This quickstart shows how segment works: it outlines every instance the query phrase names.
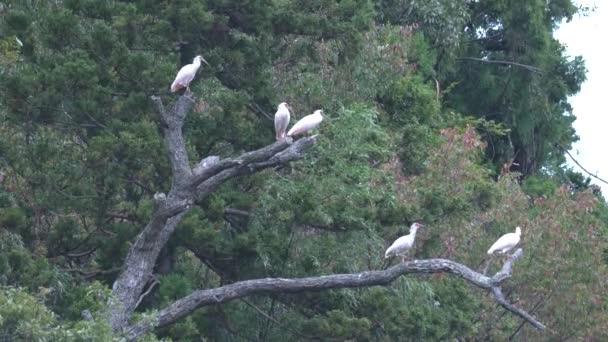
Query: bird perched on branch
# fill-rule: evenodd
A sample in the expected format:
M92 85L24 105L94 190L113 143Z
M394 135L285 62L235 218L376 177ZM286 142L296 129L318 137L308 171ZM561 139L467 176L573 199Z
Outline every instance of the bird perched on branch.
M502 254L506 253L508 251L514 247L519 243L521 235L521 228L518 226L515 233L508 233L499 238L490 248L487 253L490 255L497 251Z
M290 120L290 112L288 104L285 102L279 103L279 105L275 114L274 120L276 139L277 141L281 139L285 138L285 134Z
M403 261L405 261L405 253L413 246L418 228L425 226L419 223L413 223L410 227L410 234L403 236L399 238L386 250L385 254L385 258L389 258L393 256L401 256Z
M194 59L192 64L185 65L181 68L171 86L171 92L175 92L180 89L185 87L187 92L190 92L189 83L194 79L195 75L201 64L202 61L209 66L208 62L201 56L199 55L194 58Z
M288 136L292 136L304 134L313 129L321 123L323 119L323 110L315 110L313 114L308 115L299 120L289 131L287 134Z

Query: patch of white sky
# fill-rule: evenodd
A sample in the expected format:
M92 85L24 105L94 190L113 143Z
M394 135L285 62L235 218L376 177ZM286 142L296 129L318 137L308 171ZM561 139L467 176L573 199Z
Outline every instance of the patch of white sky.
M608 96L605 83L608 78L608 47L605 42L608 34L608 0L598 0L594 1L578 1L579 5L595 8L585 16L575 15L572 21L562 23L553 35L567 48L567 54L572 58L579 56L583 57L587 71L587 80L582 84L580 92L569 99L576 119L573 125L580 140L574 143L570 153L585 169L603 179L608 180L608 134L607 130L608 118L606 111ZM604 195L608 194L608 185L592 177L592 183L600 186ZM567 155L568 165L575 170L587 175Z

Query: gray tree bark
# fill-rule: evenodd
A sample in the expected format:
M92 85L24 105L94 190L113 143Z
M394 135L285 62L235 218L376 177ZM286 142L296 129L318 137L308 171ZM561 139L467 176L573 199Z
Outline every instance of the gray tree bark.
M187 114L192 108L194 100L190 95L183 95L175 102L168 112L159 97L151 97L161 117L166 145L172 168L172 185L168 194L157 193L154 197L155 207L151 219L132 245L125 260L120 274L114 283L112 290L113 297L109 304L108 320L113 329L119 331L126 327L130 316L137 306L144 289L152 276L152 271L161 250L166 244L184 215L196 200L204 199L219 186L231 178L253 173L263 169L287 163L301 158L304 151L315 142L315 136L294 141L290 138L274 143L258 150L245 153L236 158L227 158L222 160L216 157L203 159L192 171L189 161L182 132L182 127Z
M545 329L544 325L525 311L509 303L504 297L500 288L500 284L511 276L511 266L514 260L520 257L523 253L522 249L518 249L507 260L500 271L491 277L476 272L464 265L445 259L415 260L401 263L382 271L372 271L353 274L340 274L316 277L288 279L282 278L268 278L242 281L216 288L210 289L198 290L166 307L158 312L152 321L138 322L128 328L126 332L126 340L132 340L156 327L166 326L191 313L198 308L204 306L221 304L236 299L256 294L285 293L296 293L308 291L317 291L329 289L365 287L389 284L400 276L411 274L449 273L455 275L476 286L492 293L499 304L512 313L519 316L539 330Z
M212 289L197 290L156 313L152 320L139 321L129 325L130 316L153 285L149 286L148 291L143 292L149 281L154 280L152 272L160 253L181 220L195 201L203 199L229 179L253 173L263 169L280 165L302 158L303 152L315 143L315 136L302 138L294 142L291 138L279 141L255 151L247 152L236 158L221 159L215 156L204 158L192 169L188 157L182 132L184 119L193 106L195 100L189 95L183 95L173 105L168 112L159 97L151 97L162 119L165 142L172 169L172 185L168 194L158 193L154 195L155 207L150 220L132 245L112 289L113 296L108 305L108 319L115 332L124 333L127 340L133 340L157 327L166 326L187 315L202 306L220 304L235 299L255 294L282 293L293 293L340 288L364 287L388 284L403 275L425 273L450 273L458 276L478 287L492 293L499 304L539 329L546 327L525 311L509 303L501 292L500 283L510 277L511 263L522 254L521 248L508 258L502 269L492 277L476 272L464 265L445 259L416 260L402 263L382 271L372 271L354 274L340 274L325 276L293 279L271 278L242 281Z

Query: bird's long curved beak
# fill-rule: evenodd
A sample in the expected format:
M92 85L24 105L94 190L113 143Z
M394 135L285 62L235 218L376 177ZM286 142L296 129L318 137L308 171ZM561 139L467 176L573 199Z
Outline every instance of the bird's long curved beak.
M202 62L204 62L207 66L211 66L210 65L202 56L201 58Z

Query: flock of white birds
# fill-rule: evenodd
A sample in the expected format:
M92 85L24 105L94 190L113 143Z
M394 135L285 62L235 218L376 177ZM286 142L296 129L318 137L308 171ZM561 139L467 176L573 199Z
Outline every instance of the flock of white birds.
M295 136L304 134L310 131L319 125L323 119L323 110L316 110L311 114L306 116L301 119L286 133L290 118L290 108L288 104L284 102L278 106L274 119L276 136L276 140L284 139L287 136ZM171 92L176 92L182 88L186 88L186 93L190 93L189 85L195 76L202 63L209 64L202 56L198 55L194 59L192 64L188 64L182 67L177 74L170 88Z
M417 223L413 223L410 228L410 234L398 238L385 252L385 258L389 258L395 256L401 256L404 262L405 260L405 253L413 247L417 231L420 227L424 227L424 225ZM491 255L497 251L501 254L503 254L514 248L519 243L521 236L521 228L517 226L515 233L508 233L500 237L490 248L486 254Z
M280 140L290 136L295 136L304 134L310 131L319 125L323 119L323 110L315 110L313 114L308 115L299 120L288 132L287 129L290 119L290 107L285 101L278 105L274 118L275 132L275 140ZM200 55L195 57L192 64L188 64L181 68L171 86L171 92L176 92L182 88L186 88L186 92L190 94L189 84L194 78L202 62L209 65L205 59ZM385 251L385 258L389 258L395 256L400 256L405 262L405 255L414 245L416 234L419 228L424 227L424 225L416 222L411 225L410 230L410 234L400 237ZM516 232L506 234L499 238L490 248L487 253L490 255L497 251L502 254L506 253L519 243L521 236L521 228L516 226Z

